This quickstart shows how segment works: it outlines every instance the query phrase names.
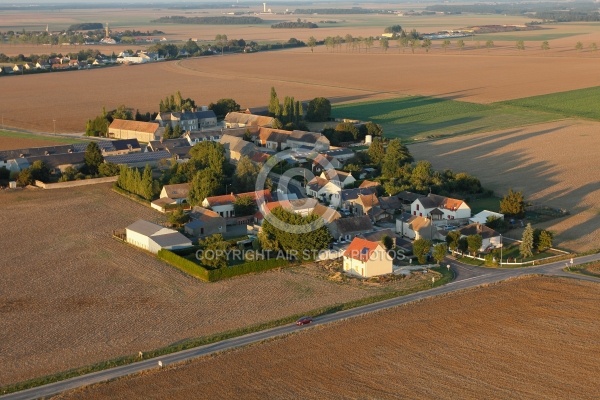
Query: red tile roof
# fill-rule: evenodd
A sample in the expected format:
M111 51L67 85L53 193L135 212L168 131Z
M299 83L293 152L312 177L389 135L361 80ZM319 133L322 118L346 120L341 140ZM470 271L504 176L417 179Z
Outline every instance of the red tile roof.
M378 242L375 242L360 238L355 237L348 247L344 254L344 257L352 258L363 262L368 260L379 245Z

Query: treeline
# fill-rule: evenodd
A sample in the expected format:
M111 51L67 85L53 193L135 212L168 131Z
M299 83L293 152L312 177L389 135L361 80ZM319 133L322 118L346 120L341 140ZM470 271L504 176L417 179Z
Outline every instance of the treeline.
M139 169L127 167L126 165L121 165L119 175L116 186L121 189L139 196L146 200L151 201L159 189L158 181L155 183L152 177L152 168L147 164L142 174Z
M251 16L234 17L226 16L204 17L194 17L172 16L165 16L152 21L150 22L157 23L192 24L203 24L226 25L251 24L261 24L265 21L260 18Z
M560 22L583 21L600 21L600 16L597 5L593 3L569 3L569 10L557 10L557 3L542 3L534 4L530 3L524 4L523 3L485 4L478 4L452 5L434 5L426 7L427 10L452 14L469 13L492 14L525 15L531 16L535 18Z
M368 14L380 12L378 10L374 10L366 9L359 7L354 7L349 9L328 8L316 9L297 9L293 12L296 14Z
M307 28L311 29L318 28L318 25L315 24L311 22L305 22L307 21L303 22L282 22L275 24L271 25L271 28L278 29L303 28Z
M104 28L104 27L102 23L82 23L78 24L74 24L70 26L67 30L70 31L80 31L99 30Z

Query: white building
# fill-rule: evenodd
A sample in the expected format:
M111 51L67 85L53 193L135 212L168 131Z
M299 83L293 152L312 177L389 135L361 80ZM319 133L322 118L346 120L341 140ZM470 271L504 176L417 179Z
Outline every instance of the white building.
M468 219L470 223L475 223L484 224L486 223L488 218L491 217L497 219L503 220L504 218L504 214L499 213L490 211L488 210L484 210L479 213Z
M428 194L430 195L417 198L411 205L411 212L412 216L430 217L435 224L438 221L464 219L466 220L471 217L471 209L464 201L433 194Z
M381 275L389 274L393 272L393 261L391 257L379 242L375 242L357 237L356 236L348 247L343 256L343 269L345 272L363 277L371 277Z
M157 254L159 250L164 249L173 250L185 248L192 246L192 242L182 234L174 230L143 220L139 220L126 227L126 242L155 254Z

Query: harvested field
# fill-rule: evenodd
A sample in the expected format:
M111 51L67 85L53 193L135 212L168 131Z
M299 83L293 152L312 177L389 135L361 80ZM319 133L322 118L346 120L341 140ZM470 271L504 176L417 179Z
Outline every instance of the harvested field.
M518 54L512 49L449 51L445 53L439 49L428 53L409 54L396 51L361 53L343 51L332 53L320 47L313 54L307 48L291 50L190 59L181 61L50 74L4 77L2 81L4 95L0 101L6 125L35 131L52 132L54 118L57 132L83 132L87 120L100 114L104 106L109 110L125 104L142 112L157 111L159 100L179 89L185 97L194 98L198 104L204 105L222 98L233 98L243 107L258 107L267 105L271 86L275 86L280 97L293 96L299 100L308 100L318 96L327 97L334 103L392 98L414 94L480 103L487 103L600 85L600 77L597 73L598 56L576 54L556 56ZM31 93L49 97L61 87L88 87L67 96L57 96L41 110L31 115ZM569 76L569 79L556 79L556 76Z
M47 191L32 189L0 192L0 215L2 254L0 261L0 317L4 327L0 333L0 353L4 362L0 377L0 386L121 356L162 347L184 340L254 325L322 307L382 293L391 288L379 285L371 286L338 283L300 267L245 276L210 284L201 282L178 271L149 254L111 238L112 230L125 227L139 218L160 222L165 216L113 192L108 184L89 187Z
M511 281L436 298L318 328L239 350L197 360L187 364L103 384L58 396L62 399L109 399L150 398L188 399L198 394L215 399L243 398L247 399L322 398L432 399L475 399L490 398L517 399L564 398L595 399L600 388L597 372L600 367L600 345L597 339L600 285L568 279L533 277Z
M523 191L527 200L570 211L568 216L540 224L535 226L556 232L554 244L577 252L600 248L600 183L597 178L600 165L597 150L600 146L600 137L596 134L600 127L600 123L587 121L563 120L564 121L529 126L522 128L491 132L410 145L409 149L416 160L425 159L430 160L435 169L442 170L448 168L457 172L464 171L477 176L485 187L492 189L499 195L505 194L509 188Z
M25 148L40 147L64 144L68 144L78 142L78 140L66 138L27 134L21 133L0 131L0 150L8 150Z

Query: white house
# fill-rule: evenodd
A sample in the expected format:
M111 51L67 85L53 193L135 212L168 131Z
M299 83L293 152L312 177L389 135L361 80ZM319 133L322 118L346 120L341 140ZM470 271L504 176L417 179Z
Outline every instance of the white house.
M342 190L339 186L325 179L318 177L314 177L306 186L306 194L319 200L328 202L330 204L335 207L339 207L341 202L340 194Z
M266 190L236 194L231 193L226 195L214 196L208 197L203 200L202 205L204 208L208 208L217 213L222 217L227 218L231 218L235 217L234 204L236 198L247 196L256 201L262 197L266 203L272 201L270 190L266 189Z
M466 220L471 217L471 209L464 201L433 194L428 194L430 195L417 198L411 205L411 212L412 216L430 217L435 224L438 221L461 219L465 219Z
M462 236L467 237L471 235L480 235L482 238L482 244L478 252L483 252L502 247L500 234L494 230L482 224L475 223L463 227L458 230Z
M488 210L484 210L479 213L470 218L469 217L469 222L472 223L477 223L484 224L486 223L488 218L490 217L502 220L504 219L504 214L499 213L490 211Z
M443 240L444 236L439 233L437 228L433 226L431 220L424 217L407 214L403 214L402 217L396 220L396 232L402 236L413 240L420 239L425 239L430 240L434 239Z
M152 253L157 254L159 250L164 249L175 250L185 248L192 246L192 242L182 234L174 230L143 220L139 220L126 227L126 241L135 246L146 250Z
M339 171L334 169L327 169L322 172L320 177L328 180L342 188L349 187L353 185L356 180L351 174L343 171Z
M358 275L365 278L381 275L393 273L393 261L391 257L380 243L356 237L348 247L343 256L343 270L349 274Z
M175 201L176 204L181 204L187 201L188 196L190 188L190 183L182 183L180 184L164 185L160 194L160 198L169 198Z

